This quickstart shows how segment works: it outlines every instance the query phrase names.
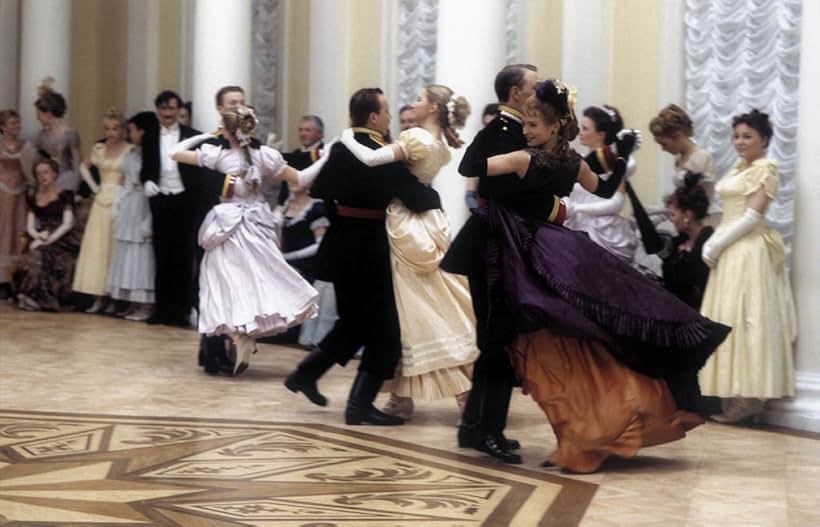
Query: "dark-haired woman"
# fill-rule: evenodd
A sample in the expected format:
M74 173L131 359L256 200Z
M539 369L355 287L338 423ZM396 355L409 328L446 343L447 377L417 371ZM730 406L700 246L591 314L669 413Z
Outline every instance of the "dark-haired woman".
M107 290L111 298L132 303L124 314L126 319L138 321L148 320L155 300L155 258L152 240L152 219L149 202L144 193L141 175L143 171L158 172L160 164L158 148L159 122L154 112L142 112L130 118L127 124L128 138L135 148L127 153L121 164L124 181L112 208L114 245L107 280Z
M66 304L70 295L76 261L79 250L81 233L74 226L74 194L57 186L59 167L56 161L45 158L35 163L33 168L36 181L36 191L28 197L27 231L28 237L27 250L19 259L12 280L19 308L29 310L59 311Z
M630 221L619 214L626 203L623 183L610 198L603 198L585 190L582 185L576 183L566 202L567 210L567 219L564 225L569 229L586 232L593 241L611 253L628 263L633 261L638 244L638 237ZM600 149L612 149L618 134L623 128L623 121L617 109L608 105L586 107L580 122L579 139L581 143L595 153ZM625 179L631 178L636 169L636 162L630 157L627 164ZM611 170L599 175L605 179L611 177Z
M740 158L731 170L716 186L723 205L723 217L714 234L703 247L703 259L712 269L704 296L701 311L706 316L734 327L733 333L717 350L700 373L700 381L703 394L722 397L722 414L714 417L718 420L734 422L753 417L763 410L765 400L794 395L792 348L797 332L791 287L785 263L784 244L779 234L765 223L764 216L769 204L776 196L779 176L776 163L765 156L773 131L767 115L754 110L733 118L733 144Z
M79 133L65 122L64 117L67 110L67 106L64 96L52 89L53 79L47 77L38 89L38 98L35 102L37 120L41 123L42 127L34 142L36 148L45 152L59 164L59 176L56 184L61 188L76 192L80 182L79 165L82 157L80 149L81 145Z
M211 209L199 230L199 242L205 251L200 273L200 302L199 333L207 335L229 334L238 347L233 374L240 374L247 368L257 337L280 333L316 315L318 292L288 264L278 248L277 222L261 191L262 177L280 181L287 171L296 174L295 170L288 166L278 151L258 143L252 138L257 121L251 109L240 107L222 113L224 141L219 144L202 144L194 151L186 150L214 137L209 134L200 134L178 143L172 150L172 159L178 162L202 166L227 174L222 202Z
M578 132L570 91L561 81L543 81L527 103L524 130L529 149L489 158L485 168L489 176L516 173L530 189L531 201L512 211L491 202L486 212L493 232L488 257L489 290L492 304L491 330L506 337L511 358L524 387L544 410L557 436L558 447L547 462L578 472L596 471L608 455L633 456L640 448L684 438L685 432L703 422L700 416L685 410L695 408L697 401L686 399L697 371L729 330L710 321L663 289L649 282L628 264L596 245L585 235L548 222L555 195L566 196L577 181L588 191L607 199L618 190L627 167L623 158L617 158L610 178L598 178L568 145ZM628 155L631 146L625 141L619 155Z

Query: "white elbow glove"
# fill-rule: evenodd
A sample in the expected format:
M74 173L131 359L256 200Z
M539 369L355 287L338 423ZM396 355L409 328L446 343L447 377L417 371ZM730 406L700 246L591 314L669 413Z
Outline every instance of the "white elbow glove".
M159 194L160 192L160 187L153 181L149 180L144 183L144 188L143 192L146 197L151 198Z
M752 231L763 218L762 214L751 208L747 208L743 216L738 219L730 225L711 236L703 246L702 257L703 261L710 267L714 267L723 251L734 242L742 237Z
M301 249L285 253L283 253L283 256L286 261L294 260L311 257L316 255L318 251L319 243L317 242Z
M169 154L172 158L177 153L189 150L203 142L214 137L211 133L203 133L183 140L172 147Z
M356 141L352 129L348 128L342 131L340 140L356 158L367 166L372 167L389 163L396 161L394 149L390 144L375 150L369 148Z
M298 186L304 188L310 187L329 157L331 149L337 140L333 139L328 143L326 143L318 160L308 167L298 172Z
M617 192L610 198L588 203L575 203L570 200L566 203L567 207L567 217L571 217L574 215L581 213L591 216L598 216L618 214L622 209L625 203L625 193L621 192Z

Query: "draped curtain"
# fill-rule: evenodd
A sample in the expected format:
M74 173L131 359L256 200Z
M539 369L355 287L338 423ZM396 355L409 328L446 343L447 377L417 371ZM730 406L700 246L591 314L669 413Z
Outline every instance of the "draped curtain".
M398 81L400 105L412 104L421 88L428 84L434 82L436 66L436 44L437 34L438 0L401 0L399 4L398 63Z
M793 231L798 112L798 85L799 77L801 0L687 0L685 20L686 80L686 106L695 123L696 141L713 154L718 175L723 176L738 159L732 145L731 117L755 108L770 115L775 133L768 149L768 157L777 161L780 171L780 188L776 199L769 207L766 218L783 236L786 243L787 254L791 253Z

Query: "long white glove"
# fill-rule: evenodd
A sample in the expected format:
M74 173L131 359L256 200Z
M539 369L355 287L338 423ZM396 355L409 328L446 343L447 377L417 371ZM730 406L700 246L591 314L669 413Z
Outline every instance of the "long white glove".
M316 255L319 247L319 242L314 243L301 249L285 253L282 255L286 261L294 260L299 259L310 257Z
M91 190L95 195L99 193L100 187L94 180L88 168L84 163L79 164L79 170L82 177L85 181Z
M359 161L370 167L391 163L396 161L395 151L392 145L387 145L375 150L368 148L355 140L354 133L351 128L347 128L342 131L340 139L343 144L348 148Z
M743 216L738 219L730 225L711 236L703 246L702 255L703 261L710 267L714 267L723 251L730 245L740 238L753 230L763 219L763 215L757 211L751 208L747 208Z
M214 137L211 133L202 133L183 140L178 143L171 148L169 155L172 158L174 154L192 149L196 146L205 141Z
M160 188L155 181L148 180L144 183L143 188L143 192L146 197L151 198L157 195L161 192Z
M565 201L567 212L567 219L577 214L581 213L593 216L599 216L616 214L621 211L625 203L625 193L621 192L616 192L611 198L598 200L594 202L584 203L579 203L569 200Z
M298 185L303 188L311 186L313 182L326 162L330 154L331 148L338 140L334 139L327 143L326 143L321 155L313 164L298 172Z

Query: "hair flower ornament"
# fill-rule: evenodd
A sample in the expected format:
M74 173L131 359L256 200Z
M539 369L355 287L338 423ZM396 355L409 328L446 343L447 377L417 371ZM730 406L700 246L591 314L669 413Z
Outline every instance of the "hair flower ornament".
M450 97L446 105L447 111L448 124L451 124L455 122L456 101L458 97L454 92Z
M236 138L240 145L244 147L249 145L254 137L254 133L258 124L258 120L253 109L245 106L241 106L236 109L236 112L239 117L239 121L236 133Z

